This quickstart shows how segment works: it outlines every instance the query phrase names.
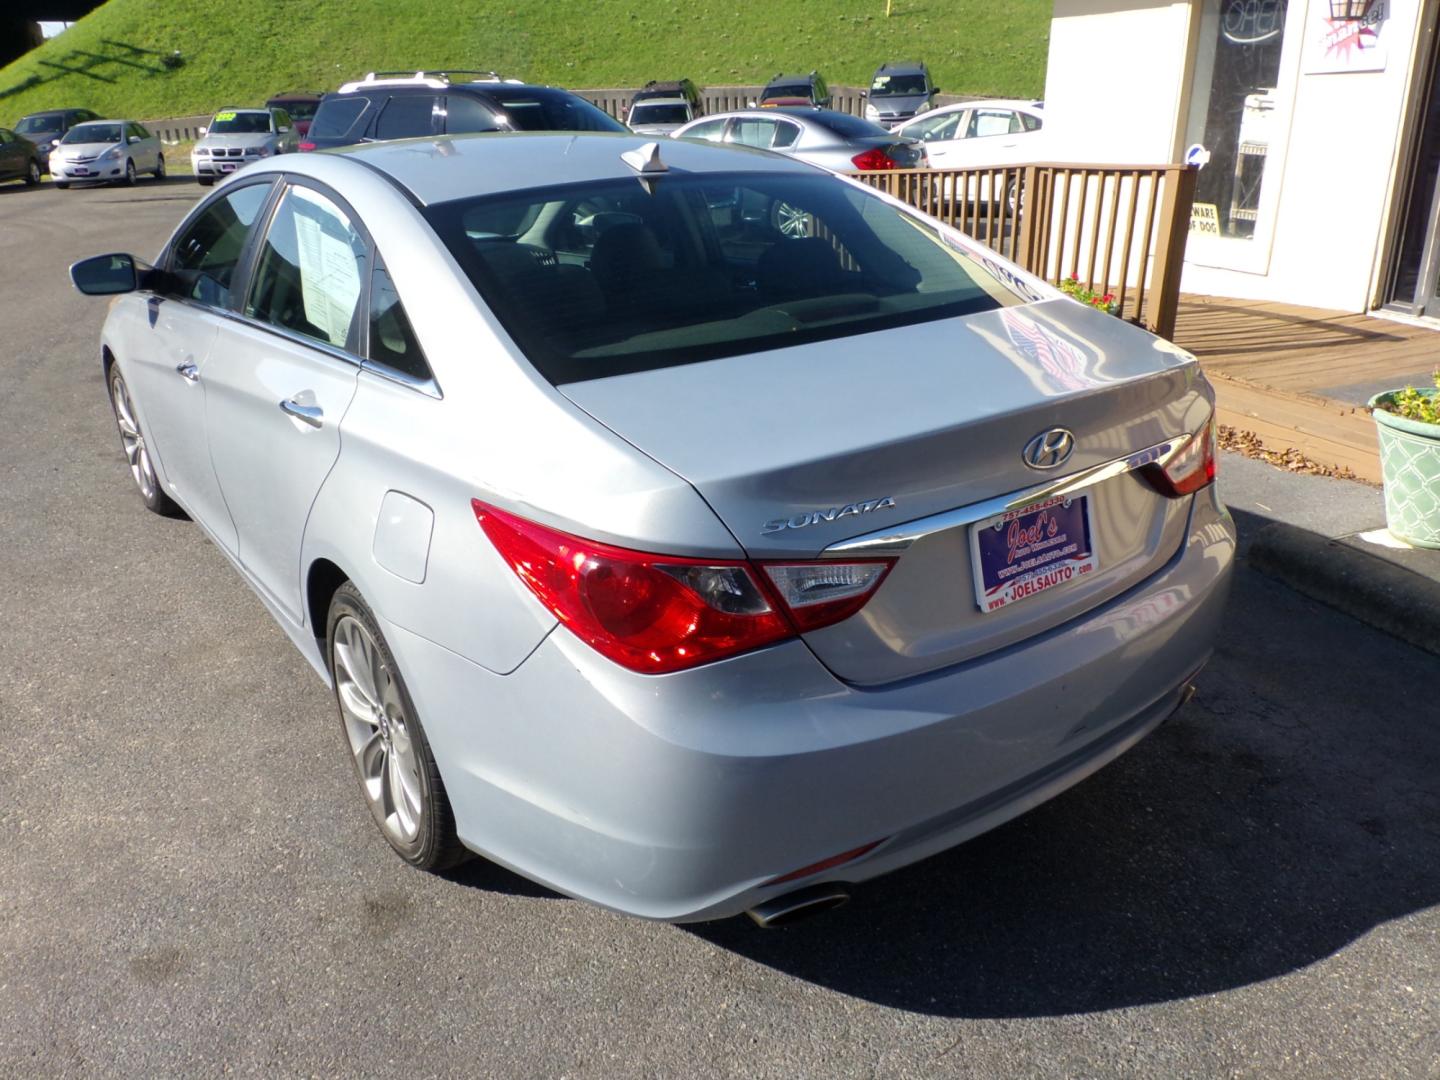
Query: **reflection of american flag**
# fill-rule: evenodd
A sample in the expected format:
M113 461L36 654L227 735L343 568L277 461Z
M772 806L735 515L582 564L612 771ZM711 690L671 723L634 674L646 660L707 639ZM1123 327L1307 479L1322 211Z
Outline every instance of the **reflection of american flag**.
M1031 318L1013 309L1003 307L999 313L1007 334L1014 346L1025 355L1034 360L1065 389L1080 390L1096 384L1094 380L1085 375L1086 357L1081 349L1042 326Z

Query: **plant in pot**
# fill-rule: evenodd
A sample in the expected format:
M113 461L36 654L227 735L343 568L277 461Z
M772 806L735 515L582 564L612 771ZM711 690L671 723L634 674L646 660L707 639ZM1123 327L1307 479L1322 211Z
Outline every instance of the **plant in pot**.
M1088 288L1078 280L1078 274L1073 274L1060 282L1059 288L1066 295L1079 302L1117 316L1121 305L1114 294L1107 292L1101 293Z
M1387 525L1392 534L1416 546L1440 549L1440 369L1434 375L1435 388L1423 391L1410 387L1377 394L1369 402L1378 431Z

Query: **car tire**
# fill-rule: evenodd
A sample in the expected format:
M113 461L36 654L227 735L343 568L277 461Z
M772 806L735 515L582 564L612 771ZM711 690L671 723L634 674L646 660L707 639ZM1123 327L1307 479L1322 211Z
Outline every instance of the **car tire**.
M163 181L166 177L166 168L163 153L157 157L157 164L153 174L154 178L158 181Z
M66 181L58 181L54 181L54 186L58 189L64 190L70 188L70 183Z
M197 176L197 183L201 186L212 186L214 182L213 177Z
M24 181L27 186L36 186L41 182L42 172L39 160L31 159L28 166Z
M109 373L108 388L112 407L127 463L145 506L152 512L167 517L185 517L184 512L164 491L144 436L128 386L118 365L112 364Z
M446 870L471 857L457 837L453 813L434 756L396 661L366 600L348 580L333 594L327 620L326 651L342 731L366 803L379 830L394 851L409 864L425 871Z
M123 183L127 186L133 186L136 182L136 171L133 159L127 159Z

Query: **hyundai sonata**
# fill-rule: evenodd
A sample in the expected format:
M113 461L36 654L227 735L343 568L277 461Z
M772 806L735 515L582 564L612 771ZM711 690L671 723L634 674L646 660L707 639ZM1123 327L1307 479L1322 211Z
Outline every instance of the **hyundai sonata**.
M849 886L955 845L1050 798L1124 752L1180 706L1213 644L1235 548L1232 523L1216 494L1213 395L1192 357L1124 322L1075 303L966 238L859 184L802 162L744 148L616 135L506 134L396 142L256 163L199 202L150 265L108 254L71 268L82 292L114 294L99 353L131 476L152 511L189 514L228 556L335 696L346 748L379 831L404 860L434 870L476 852L560 891L636 915L680 922L749 911L764 924L843 900Z

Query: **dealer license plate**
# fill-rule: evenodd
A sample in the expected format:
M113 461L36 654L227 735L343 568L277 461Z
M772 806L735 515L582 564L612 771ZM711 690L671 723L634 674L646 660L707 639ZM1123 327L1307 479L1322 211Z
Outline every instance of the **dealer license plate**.
M237 163L230 162L228 163L221 163L220 168L222 172L231 172L235 171L237 167Z
M72 167L70 171L72 175L81 176L88 176L90 173L90 169L83 167Z
M990 518L971 526L971 546L977 601L982 612L992 612L1095 572L1100 562L1092 547L1088 500L1084 495L1056 497Z

